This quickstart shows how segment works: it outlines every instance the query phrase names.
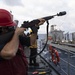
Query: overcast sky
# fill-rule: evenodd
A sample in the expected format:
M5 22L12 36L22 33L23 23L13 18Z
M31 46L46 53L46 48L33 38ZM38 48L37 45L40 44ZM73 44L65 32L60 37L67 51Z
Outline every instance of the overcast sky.
M50 26L52 25L57 25L56 28L62 30L66 32L71 32L69 33L74 32L75 32L75 0L0 0L0 8L3 8L9 10L7 11L12 11L13 16L14 14L14 19L20 20L19 21L19 26L21 25L23 21L28 21L28 20L30 21L34 19L40 18L42 17L55 15L60 12L62 11L66 11L67 14L63 16L57 17L59 16L56 16L52 19L49 20L49 25L50 23L49 28L50 31ZM39 32L37 33L46 33L46 22L44 25L40 26Z

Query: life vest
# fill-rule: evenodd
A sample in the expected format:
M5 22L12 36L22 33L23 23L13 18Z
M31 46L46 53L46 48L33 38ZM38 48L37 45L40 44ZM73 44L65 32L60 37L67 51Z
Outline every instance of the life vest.
M28 47L31 48L37 48L37 41L34 42L36 43Z
M53 63L58 64L56 63L60 62L60 59L58 51L54 48L53 49L51 45L50 44L49 49L51 54L52 60Z

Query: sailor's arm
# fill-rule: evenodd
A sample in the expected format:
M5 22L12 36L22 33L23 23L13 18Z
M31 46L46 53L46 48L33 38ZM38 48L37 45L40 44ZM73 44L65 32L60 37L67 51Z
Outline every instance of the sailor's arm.
M0 53L0 55L1 57L6 59L10 59L16 55L18 49L19 43L19 35L23 34L23 33L25 29L26 28L16 28L16 29L12 38L11 41L8 42L3 48Z

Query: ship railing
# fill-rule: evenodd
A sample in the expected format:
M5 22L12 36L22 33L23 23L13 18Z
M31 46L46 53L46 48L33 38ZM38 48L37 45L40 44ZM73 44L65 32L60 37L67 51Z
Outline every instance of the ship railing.
M67 70L66 70L61 66L61 68L62 71L67 75L74 75L75 73L75 67L74 63L75 61L75 57L74 58L72 61L72 56L75 56L75 55L75 52L73 52L70 50L66 50L68 49L64 50L61 51L65 51L67 54L66 53L67 58L65 59L61 57L60 58L61 61L60 64L61 65L63 65L61 63L62 62L68 66L65 66Z

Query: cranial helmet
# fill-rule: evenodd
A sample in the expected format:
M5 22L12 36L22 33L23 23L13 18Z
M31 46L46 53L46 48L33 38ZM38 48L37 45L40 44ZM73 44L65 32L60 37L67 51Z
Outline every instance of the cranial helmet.
M4 9L0 9L0 27L11 26L15 26L17 24L13 21L13 17L12 14L8 11Z

